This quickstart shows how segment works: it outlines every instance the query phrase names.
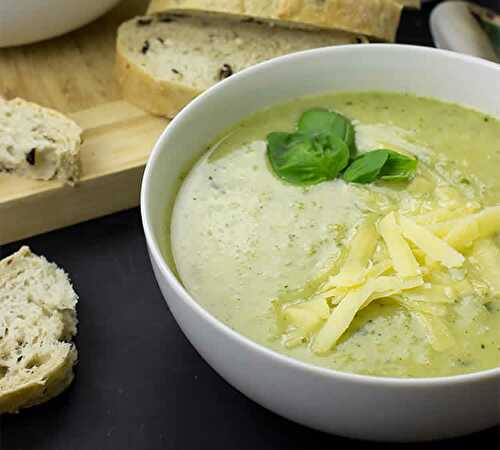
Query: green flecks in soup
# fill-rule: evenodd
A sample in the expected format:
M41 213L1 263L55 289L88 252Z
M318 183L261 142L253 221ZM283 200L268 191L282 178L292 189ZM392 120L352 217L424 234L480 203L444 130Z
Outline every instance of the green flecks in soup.
M236 331L273 350L319 366L352 372L382 376L415 377L461 374L500 366L500 285L495 281L500 259L499 239L495 232L500 196L500 181L496 175L500 164L500 121L460 107L410 95L379 93L345 93L298 100L258 113L231 130L198 161L184 181L175 203L171 224L171 245L177 269L184 285L202 306ZM383 148L419 161L415 174L401 181L376 179L367 184L350 183L337 175L317 184L292 184L276 175L267 156L267 136L273 132L295 133L304 111L319 107L338 112L353 124L358 152ZM419 242L419 238L430 232L437 242ZM403 244L390 243L397 234ZM357 300L359 308L349 311Z

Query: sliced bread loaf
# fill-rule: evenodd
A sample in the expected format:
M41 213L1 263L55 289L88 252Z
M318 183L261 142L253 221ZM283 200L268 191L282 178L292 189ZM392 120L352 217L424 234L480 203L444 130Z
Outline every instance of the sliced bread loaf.
M311 27L341 30L360 34L380 40L390 41L394 40L400 17L401 6L393 0L243 0L152 0L148 13L169 12L175 12L206 15L208 13L214 13L240 17L249 17L259 20L265 20L290 27Z
M58 112L18 98L8 101L0 98L0 172L9 172L35 179L46 180L55 178L72 185L79 177L79 148L81 141L81 129L74 122Z
M124 97L141 108L154 114L172 117L194 97L219 81L242 69L274 57L306 49L359 42L360 38L350 33L339 31L306 31L285 29L249 20L229 20L218 17L193 17L174 15L154 15L135 18L125 23L119 28L117 42L117 78L123 90Z
M77 358L77 352L71 340L76 333L76 314L75 309L77 297L66 274L54 264L48 262L45 258L32 254L28 247L22 247L18 252L0 261L0 413L11 413L23 408L44 402L62 392L73 380L73 367Z

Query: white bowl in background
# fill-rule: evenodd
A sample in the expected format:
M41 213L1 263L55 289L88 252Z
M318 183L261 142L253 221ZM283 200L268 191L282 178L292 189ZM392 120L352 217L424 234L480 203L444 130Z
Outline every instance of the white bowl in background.
M177 191L180 177L215 138L225 130L255 112L298 97L335 91L359 91L372 90L408 92L466 105L495 116L500 116L500 66L483 60L450 52L420 47L379 44L334 47L309 51L278 58L243 71L214 86L191 103L173 120L159 140L148 162L143 181L141 196L143 226L156 278L171 311L186 336L206 361L231 384L247 396L263 406L298 423L327 432L356 438L390 441L418 441L456 437L500 424L500 368L472 374L450 377L415 379L399 379L357 375L312 366L274 352L251 341L232 330L207 312L186 291L163 255L161 242L165 233L167 208L172 207Z
M0 47L16 46L35 42L58 36L87 24L108 11L121 0L0 0Z

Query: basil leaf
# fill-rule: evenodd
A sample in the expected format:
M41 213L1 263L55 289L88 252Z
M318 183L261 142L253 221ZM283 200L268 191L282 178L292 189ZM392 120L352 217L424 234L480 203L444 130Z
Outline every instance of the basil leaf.
M351 122L341 114L323 109L316 108L304 112L298 122L298 130L302 132L316 134L314 133L330 132L334 134L344 141L348 146L351 158L354 158L357 152L355 141L355 132Z
M389 152L386 150L375 150L363 154L356 159L351 164L346 170L343 175L344 180L348 182L360 183L364 184L372 182L376 180L389 157Z
M388 154L388 158L380 173L380 179L390 181L407 181L415 175L417 166L417 160L399 153L387 149Z
M320 132L332 129L336 120L335 114L333 114L325 109L319 108L315 108L304 112L301 116L298 123L298 130L304 132Z
M389 181L406 181L416 174L417 160L387 149L380 149L365 153L356 159L347 169L344 173L344 179L349 182L362 183L369 183L379 179Z
M269 160L274 171L279 177L293 184L304 185L314 184L333 179L346 167L349 161L349 151L347 146L342 140L332 133L322 133L314 135L300 132L292 133L274 132L267 135L267 152Z

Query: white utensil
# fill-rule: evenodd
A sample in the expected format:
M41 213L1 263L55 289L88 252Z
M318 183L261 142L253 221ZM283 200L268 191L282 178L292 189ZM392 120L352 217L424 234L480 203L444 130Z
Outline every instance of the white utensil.
M431 13L430 22L431 33L433 37L435 45L440 48L479 57L497 62L497 57L492 45L487 36L477 21L470 12L467 2L463 1L447 1L436 6Z

